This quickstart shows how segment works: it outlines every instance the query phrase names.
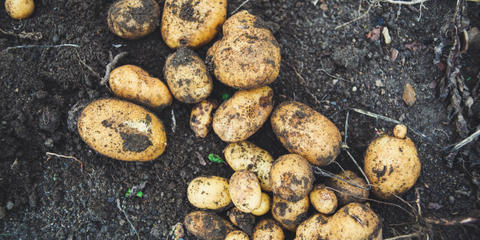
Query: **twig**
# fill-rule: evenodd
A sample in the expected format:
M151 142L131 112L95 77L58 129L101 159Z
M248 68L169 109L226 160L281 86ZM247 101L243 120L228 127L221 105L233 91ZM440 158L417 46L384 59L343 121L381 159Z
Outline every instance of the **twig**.
M460 225L471 224L480 221L480 220L479 218L469 217L466 218L465 218L450 220L442 218L436 219L438 218L424 218L425 222L432 224L438 225L451 226Z
M306 81L302 75L297 71L296 67L288 62L285 61L286 65L293 69L295 73L300 80L301 85L305 88L306 92L314 99L317 104L321 102L322 101L319 101L317 97L310 91L309 87L306 82Z
M358 188L364 189L365 190L369 190L369 189L359 185L353 182L351 182L348 180L338 176L328 171L324 170L317 166L314 166L313 169L314 173L315 173L322 176L334 178L347 183Z
M447 151L452 152L456 151L458 150L469 143L473 141L478 137L480 136L480 127L478 130L466 138L461 141L457 143L452 146L453 145L447 146L444 150L450 149Z
M349 115L350 111L347 111L345 123L345 128L344 133L345 135L344 140L344 144L347 148L348 146L347 141L348 135L348 131Z
M347 154L351 159L362 174L364 179L366 180L368 186L368 190L370 190L371 183L370 182L368 178L363 170L350 152L346 149L343 150L345 150Z
M410 5L421 4L426 2L430 0L417 0L407 1L391 0L382 0L380 1L392 4L406 5Z
M94 70L93 69L93 68L86 64L87 63L83 60L81 58L77 50L76 53L76 54L80 63L85 67L95 76L100 79L102 79L102 77Z
M53 48L68 47L72 47L79 48L80 46L76 44L61 44L59 45L23 45L11 47L6 48L5 51L8 51L12 49L16 49L33 48Z
M140 240L140 236L139 236L138 232L135 227L129 219L127 214L125 210L121 207L120 201L118 198L116 199L117 207L124 215L126 219L132 228L134 230L138 240Z
M324 69L320 69L320 71L324 73L328 76L332 78L337 80L341 80L343 81L352 83L352 81L336 76L331 74Z
M415 188L416 199L417 211L419 216L422 216L422 213L420 203L420 195L419 188Z
M115 66L121 58L128 54L127 52L122 52L118 54L106 65L106 67L105 74L103 78L100 83L100 85L106 85L107 81L108 81L110 74L110 73Z
M402 235L394 237L383 239L386 240L392 240L405 239L415 237L420 237L422 232L418 231L419 232L415 232L410 234Z
M28 39L36 41L41 40L43 37L41 32L27 32L23 31L17 34L12 31L7 31L0 28L0 33L11 36L18 37L22 39Z
M176 127L176 121L175 114L173 108L172 108L171 112L172 128L172 132L175 133Z
M46 152L47 158L46 162L50 160L51 156L53 156L61 158L71 159L76 161L80 164L80 168L82 169L83 172L83 162L77 158L73 156L68 156L54 153L50 152Z
M230 15L233 15L234 14L242 7L251 0L246 0L240 4L235 10L230 13Z
M369 4L369 7L368 8L363 14L356 18L346 22L342 24L335 27L335 30L342 28L352 23L362 19L366 17L370 11L373 5L374 4Z

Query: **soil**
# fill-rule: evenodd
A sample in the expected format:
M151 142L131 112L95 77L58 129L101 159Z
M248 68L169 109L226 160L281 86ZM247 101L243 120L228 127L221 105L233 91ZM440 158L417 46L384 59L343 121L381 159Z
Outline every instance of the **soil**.
M190 180L201 175L231 176L232 171L227 165L208 161L208 153L221 155L225 144L212 132L204 139L196 138L189 126L189 115L193 106L174 101L173 105L163 110L151 110L163 120L167 130L168 145L165 153L154 161L143 163L117 161L97 154L82 141L68 120L69 111L80 104L112 95L108 88L99 84L110 56L127 50L128 55L118 63L139 65L152 75L161 78L166 57L173 51L163 43L159 29L139 40L123 40L110 33L107 26L107 10L114 1L54 0L38 0L32 17L20 21L9 18L4 9L0 9L0 27L3 31L38 33L31 39L0 33L0 239L137 239L135 232L117 205L118 200L141 239L168 239L171 228L194 209L186 200L186 187ZM274 33L282 49L282 64L279 78L273 84L275 105L289 99L307 104L328 117L347 135L344 129L348 109L358 108L400 120L429 137L431 141L409 132L417 146L422 163L421 175L414 188L402 196L417 210L417 195L422 217L416 218L409 215L413 210L399 199L388 201L402 207L371 201L371 206L382 219L384 238L413 233L429 234L430 239L474 239L480 235L479 223L449 226L445 224L428 224L425 219L443 219L453 220L479 216L480 200L480 143L478 139L465 147L450 161L446 160L447 153L438 148L462 140L448 110L449 100L441 101L436 83L445 75L433 62L443 26L453 16L456 0L428 1L420 14L418 5L410 7L384 3L373 7L366 17L340 28L334 27L358 17L359 1L322 0L318 1L260 0L247 2L242 8L262 17ZM347 142L353 155L361 164L365 149L378 131L392 129L393 124L350 111ZM480 56L478 51L470 50L460 57L461 71L469 88L473 90L480 80ZM277 157L287 152L276 138L268 121L250 140ZM471 134L480 121L479 93L472 92L475 101L465 119ZM393 42L386 46L382 37L373 42L365 35L378 25L388 27ZM324 170L339 172L341 167L359 172L343 150L337 161ZM480 5L470 1L466 6L470 25L480 27ZM416 102L410 108L402 100L403 86L409 82L416 91ZM235 91L216 82L213 97L220 101L223 93L231 94ZM143 183L143 197L125 196L128 189ZM76 157L83 165L70 158L48 157L47 152ZM230 0L229 14L244 1ZM203 59L210 44L196 51ZM20 45L44 45L39 47L6 49ZM399 51L396 61L390 60L393 48ZM46 45L75 44L79 46L46 47ZM316 182L324 182L325 178L318 176ZM369 7L363 0L362 11ZM442 59L449 53L446 46ZM188 234L183 239L196 239Z

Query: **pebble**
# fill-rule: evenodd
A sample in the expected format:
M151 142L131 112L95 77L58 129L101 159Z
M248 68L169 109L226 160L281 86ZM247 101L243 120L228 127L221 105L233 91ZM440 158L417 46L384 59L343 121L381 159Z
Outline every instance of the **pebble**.
M412 86L408 83L406 83L404 87L404 90L402 95L402 99L407 105L411 107L416 101L416 93Z
M392 40L391 39L391 35L390 37L389 31L387 27L383 27L382 32L382 34L384 38L385 44L389 45L390 44Z
M6 205L6 209L8 210L12 210L14 206L14 203L12 201L8 201Z
M53 148L54 147L54 143L53 139L49 138L47 138L44 143L45 146L49 148Z
M449 202L450 204L454 204L455 200L455 197L453 196L449 196Z
M357 87L355 86L353 87L352 88L352 92L356 92L357 91Z
M377 88L378 87L383 87L384 85L382 81L380 80L376 80L375 84Z

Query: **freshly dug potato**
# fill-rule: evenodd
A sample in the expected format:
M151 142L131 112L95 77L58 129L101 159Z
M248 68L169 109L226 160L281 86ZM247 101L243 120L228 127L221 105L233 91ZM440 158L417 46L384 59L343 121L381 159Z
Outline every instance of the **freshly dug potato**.
M29 17L33 14L35 6L34 1L32 0L5 0L5 8L7 13L11 18L19 20L20 19L24 19Z
M353 171L347 170L336 175L336 176L347 181L351 182L349 183L336 178L331 178L328 186L336 190L335 193L337 195L338 201L340 206L353 202L365 202L368 197L369 193L368 187L364 179L360 178ZM351 183L356 185L349 184ZM361 188L357 186L363 187Z
M255 218L256 217L251 214L240 211L237 207L233 207L235 208L230 209L227 214L231 222L236 226L249 235L253 234L253 230L255 223Z
M415 145L408 136L406 138L406 128L405 133L397 132L397 136L392 136L384 135L372 141L366 151L364 163L364 170L369 180L373 186L373 193L378 197L385 199L392 197L394 194L399 195L404 193L413 187L419 176L421 169L421 165Z
M310 193L310 200L314 208L320 213L328 215L329 214L333 214L335 211L337 207L338 203L337 198L334 192L326 187L325 185L321 184L320 185L316 185Z
M235 230L237 231L230 232L226 237L225 240L249 240L249 238L247 234L246 233L239 230Z
M134 65L124 65L114 69L110 74L109 79L109 84L114 94L121 98L133 101L155 108L162 108L168 106L172 103L172 97L167 87L160 79L152 77L143 69Z
M246 170L242 170L240 171L236 171L231 177L229 183L229 193L233 203L241 212L249 213L261 206L261 188L258 180L255 174Z
M296 231L296 235L295 240L308 240L325 239L319 237L319 230L326 227L328 222L328 218L321 214L318 213L301 223L298 227Z
M187 190L187 196L190 203L194 206L198 208L216 210L221 209L226 207L231 204L231 199L228 190L228 180L224 178L215 176L210 176L206 177L198 177L192 180L189 184Z
M212 118L212 114L213 110L217 107L217 103L212 100L203 100L195 106L192 110L190 117L190 127L195 133L196 137L205 138L207 135L211 126Z
M312 189L314 178L311 166L303 157L297 154L287 154L279 157L273 164L270 173L270 179L274 195L288 201L297 201L308 195Z
M325 166L333 162L340 152L341 136L337 127L327 118L305 104L293 101L286 101L277 106L273 112L271 118L272 129L285 148L291 152L301 155L305 158L312 164L320 166Z
M80 137L93 149L101 154L114 159L129 161L149 161L154 159L161 155L164 151L166 146L166 135L164 127L161 121L152 113L142 107L132 103L125 101L107 98L94 101L85 107L78 118L77 122L77 126Z
M214 74L219 81L231 87L239 89L245 89L256 88L270 84L276 79L279 73L281 57L280 52L280 47L273 35L266 27L261 19L245 11L240 11L228 19L223 26L223 38L215 43L207 52L207 61L213 68Z
M253 210L251 213L256 216L260 216L266 214L270 209L270 204L271 206L270 199L270 198L268 194L262 192L261 203L260 207L257 207L259 208Z
M306 219L309 206L309 200L308 195L301 199L295 202L286 201L279 197L274 195L273 199L272 210L272 214L273 218L279 222L283 227L291 231L295 231L298 225Z
M120 37L128 39L137 39L145 36L151 33L159 26L160 20L160 8L158 4L155 0L120 0L111 5L108 11L107 23L111 32Z
M184 223L187 230L189 232L198 238L206 240L224 240L228 233L236 230L233 225L224 219L215 214L211 212L205 211L195 211L188 214L185 218Z
M215 133L225 142L236 142L245 140L256 132L265 123L273 108L273 91L270 87L266 86L260 88L248 90L242 90L238 91L230 98L219 106L214 115L212 127Z
M263 219L255 227L253 235L252 240L284 240L284 233L282 229L274 220L270 219Z
M270 180L270 171L273 161L273 157L265 150L248 141L242 141L240 142L230 143L224 150L225 159L227 163L231 166L234 171L244 170L248 170L256 174L260 181L261 186L262 190L267 191L272 191Z
M207 71L204 61L193 51L185 47L179 47L177 51L169 55L166 61L164 69L164 77L174 97L178 100L184 103L197 103L207 98L213 90L213 83L211 78Z
M180 46L186 46L195 48L206 44L212 40L225 20L227 15L227 0L166 0L165 3L163 13L161 30L163 39L170 48L176 48Z

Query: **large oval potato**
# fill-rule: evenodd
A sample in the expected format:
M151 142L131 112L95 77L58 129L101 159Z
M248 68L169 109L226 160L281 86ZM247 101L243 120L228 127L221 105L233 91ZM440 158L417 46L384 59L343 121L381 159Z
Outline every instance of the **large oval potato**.
M341 136L337 127L327 118L305 104L293 101L288 101L282 103L276 107L271 116L271 122L273 130L277 137L288 151L301 155L307 159L310 163L320 166L325 166L333 162L340 152Z
M7 13L11 18L19 20L20 19L24 19L29 17L33 14L35 7L34 1L32 0L5 0L5 8Z
M114 159L129 161L149 161L154 159L161 155L164 151L166 146L166 133L162 122L152 113L142 107L132 103L125 101L107 98L94 101L85 107L81 113L77 121L77 126L80 137L93 149L101 154Z
M177 51L169 55L164 66L164 77L174 97L178 100L184 103L197 103L207 98L213 90L213 83L211 78L207 71L204 61L193 51L185 47L179 47Z
M270 179L274 195L288 201L297 201L303 198L309 194L313 186L314 177L311 165L304 158L297 154L287 154L281 156L274 162L270 171Z
M353 171L347 170L335 175L339 178L331 178L329 182L328 181L328 186L336 190L335 193L337 196L340 206L353 202L365 202L369 195L369 189L367 184L364 179L360 178ZM346 179L344 180L340 179Z
M263 219L255 227L253 235L252 240L284 240L284 233L282 229L274 220L270 219Z
M249 238L247 234L246 233L239 230L235 230L237 231L230 232L226 237L225 240L249 240Z
M226 162L230 165L234 171L244 170L248 170L256 174L260 181L261 186L262 190L267 191L272 191L270 180L270 171L273 161L273 157L265 150L248 141L242 141L240 142L230 143L224 150L224 154Z
M184 223L187 230L196 237L205 240L224 240L228 233L235 231L235 229L232 224L215 214L211 212L205 211L195 211L188 214L185 218Z
M334 192L326 187L325 185L321 184L320 185L316 185L310 193L309 197L313 207L320 213L328 215L329 214L333 214L335 211L338 205L338 201L336 196Z
M236 171L231 177L229 183L229 193L233 203L241 212L249 213L261 206L261 189L260 184L255 174L246 170L242 170L240 171Z
M124 65L114 69L110 74L109 79L109 84L113 93L119 97L129 100L141 103L154 108L162 108L168 106L172 103L172 97L167 87L160 79L152 77L143 69L134 65Z
M145 36L151 33L159 26L160 20L160 7L155 0L120 0L111 5L108 11L107 23L110 31L120 37L128 39L137 39Z
M297 227L295 240L309 240L324 239L319 237L319 230L326 227L328 222L328 218L321 214L317 213L308 219L304 221Z
M291 231L295 231L298 225L306 219L309 206L309 200L308 195L301 199L295 202L286 201L279 197L274 195L273 199L272 210L272 214L273 218L279 222L286 229Z
M245 140L259 130L268 118L273 108L273 91L270 87L266 86L260 88L248 90L242 90L238 91L229 99L221 104L214 114L213 122L212 126L215 133L225 142L236 142Z
M195 48L206 44L212 40L225 20L227 15L227 0L166 0L165 3L163 13L161 30L164 41L171 48L176 48L180 46L186 46Z
M198 208L216 210L221 209L227 207L231 203L231 199L228 190L228 180L224 178L215 176L210 176L206 177L198 177L192 180L189 184L187 190L187 197L190 203L194 206Z
M268 194L262 192L262 195L260 207L257 207L259 208L253 210L251 213L256 216L260 216L266 214L270 209L271 204L270 202L270 198Z
M255 216L249 213L246 213L241 211L236 207L234 207L227 212L227 215L231 223L232 223L237 227L241 229L241 230L249 235L251 235L252 234L255 223Z
M196 137L205 138L207 135L211 127L212 118L212 114L213 110L217 107L217 103L212 100L204 100L193 107L190 117L190 127L195 133Z

